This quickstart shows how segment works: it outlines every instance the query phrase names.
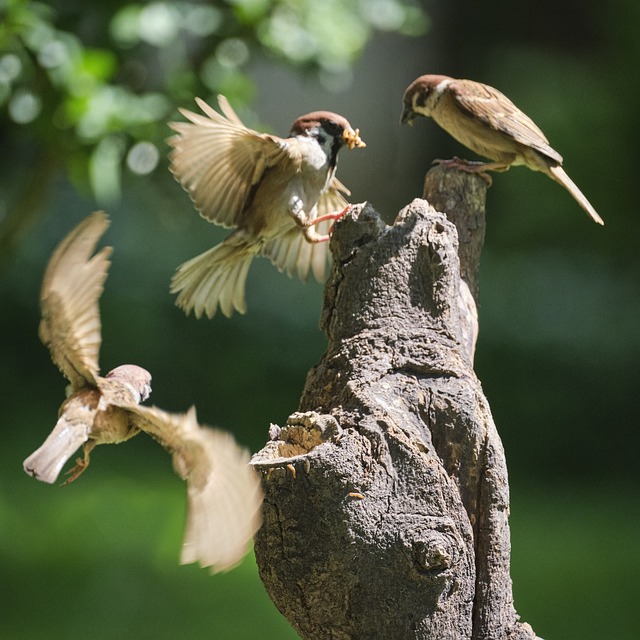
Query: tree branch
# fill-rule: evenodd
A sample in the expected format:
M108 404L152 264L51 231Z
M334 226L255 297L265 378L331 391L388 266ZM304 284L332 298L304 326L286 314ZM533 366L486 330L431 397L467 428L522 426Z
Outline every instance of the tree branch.
M508 485L503 449L486 400L471 366L478 322L471 290L477 293L477 270L484 231L484 190L481 179L437 166L426 180L431 199L453 210L463 241L459 259L456 226L419 198L401 211L392 227L386 227L370 204L358 205L336 227L332 241L334 264L325 292L321 324L328 337L328 348L320 363L309 372L298 410L282 429L273 425L268 443L252 462L264 474L264 524L254 543L262 580L276 605L304 639L535 639L530 626L519 623L513 604L509 570Z

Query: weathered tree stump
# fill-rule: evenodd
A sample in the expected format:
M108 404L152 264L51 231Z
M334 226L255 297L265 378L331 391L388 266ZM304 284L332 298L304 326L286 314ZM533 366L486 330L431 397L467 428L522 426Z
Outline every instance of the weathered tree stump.
M304 639L360 640L431 639L535 639L529 625L519 623L513 604L509 567L508 484L503 448L472 364L478 322L472 292L477 294L477 270L484 233L484 200L486 187L480 178L437 166L429 172L425 188L432 202L449 211L461 230L460 260L456 225L420 198L403 209L392 227L387 227L369 204L355 206L336 227L331 243L334 261L325 293L321 324L328 337L328 348L320 363L309 372L299 407L283 428L273 426L267 444L252 462L264 475L264 523L255 540L255 551L262 579L274 603Z

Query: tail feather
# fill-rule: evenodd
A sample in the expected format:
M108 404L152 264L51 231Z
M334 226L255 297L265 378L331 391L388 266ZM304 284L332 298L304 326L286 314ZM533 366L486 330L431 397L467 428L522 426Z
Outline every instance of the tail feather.
M261 253L268 258L280 272L286 272L289 277L296 275L303 281L307 280L310 270L318 282L323 282L325 278L326 267L329 256L328 242L313 243L308 241L300 229L296 227L287 234L269 242L262 249ZM328 235L333 221L325 220L315 226L317 233L323 236Z
M549 167L549 175L557 182L566 188L578 203L590 216L595 222L601 225L604 225L604 221L599 215L578 187L571 179L560 165L558 165Z
M23 465L25 472L39 480L49 483L54 483L58 477L64 465L77 449L89 439L89 425L75 422L69 422L64 416L59 419L53 430L42 445L24 461Z
M204 314L209 318L213 318L219 306L225 316L230 317L235 309L240 313L246 313L245 288L248 271L256 252L251 246L244 243L233 244L226 241L182 264L172 279L171 293L179 293L176 304L188 313L192 311L198 319Z

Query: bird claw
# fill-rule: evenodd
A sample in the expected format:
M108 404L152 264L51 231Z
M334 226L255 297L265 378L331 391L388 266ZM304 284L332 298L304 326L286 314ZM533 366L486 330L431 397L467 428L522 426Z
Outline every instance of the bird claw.
M71 483L77 479L87 469L89 465L89 461L81 458L77 458L76 463L74 467L65 472L65 476L70 476L63 482L61 486L65 486Z
M510 165L506 163L496 162L491 162L487 163L479 161L469 161L455 156L451 159L437 159L432 162L432 165L442 165L468 173L477 175L484 180L488 187L492 186L492 178L486 171L504 172L508 170Z
M322 215L312 220L311 226L314 226L321 222L328 220L333 220L334 222L340 219L346 215L350 209L352 205L348 204L344 209L338 212L334 212Z
M88 441L83 448L83 458L77 458L75 466L66 472L65 475L69 476L62 484L61 486L66 486L74 481L88 468L90 461L90 453L97 444L93 441Z
M315 243L325 242L330 240L336 222L345 216L353 205L348 204L342 211L325 214L312 220L310 225L305 228L304 235L308 242ZM333 220L333 223L330 227L326 235L321 235L317 233L313 227L319 223L328 220Z
M330 234L322 235L317 233L313 227L308 227L304 229L304 236L307 241L314 244L330 241Z

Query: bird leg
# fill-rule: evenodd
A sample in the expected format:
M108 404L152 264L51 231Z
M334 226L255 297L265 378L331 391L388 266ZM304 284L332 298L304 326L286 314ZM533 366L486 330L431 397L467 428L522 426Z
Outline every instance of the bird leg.
M348 212L352 205L348 204L344 209L339 212L336 212L325 214L316 218L311 221L311 225L313 226L317 224L326 220L334 220L334 223L341 218Z
M67 485L75 480L88 468L90 460L90 454L97 444L95 440L88 440L83 446L83 458L76 458L76 465L64 474L69 476L62 485L63 486Z
M431 164L440 164L472 174L476 174L486 182L488 186L492 186L492 178L486 171L504 172L510 168L510 163L504 162L492 162L470 161L455 156L451 159L436 159Z
M325 214L310 221L308 226L305 225L304 234L305 238L308 242L315 243L324 242L329 240L336 222L343 217L350 210L351 206L349 203L342 211ZM313 227L319 223L328 220L333 220L333 223L329 229L327 234L325 235L318 234Z

